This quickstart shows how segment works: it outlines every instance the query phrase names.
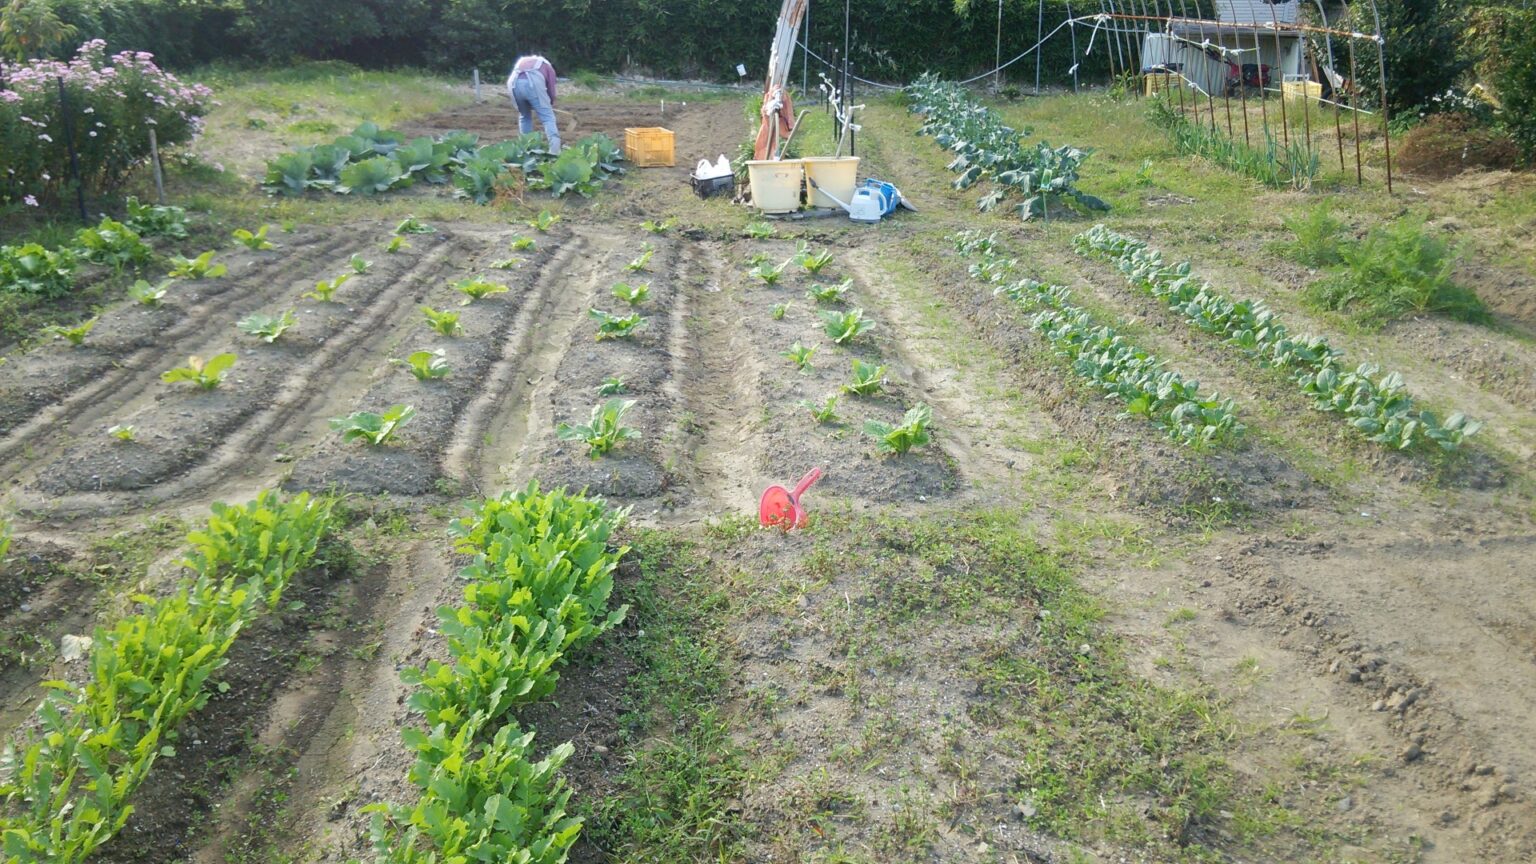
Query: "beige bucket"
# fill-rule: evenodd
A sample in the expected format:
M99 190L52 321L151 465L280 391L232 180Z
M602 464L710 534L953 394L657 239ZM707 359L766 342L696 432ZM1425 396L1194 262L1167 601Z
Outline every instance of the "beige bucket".
M850 202L857 185L857 174L860 158L851 157L807 157L803 159L809 197L810 206L820 208L841 208L835 198L846 204ZM811 180L815 181L821 191L809 185Z
M765 213L787 213L799 210L804 171L800 160L756 160L747 162L749 181L754 207Z

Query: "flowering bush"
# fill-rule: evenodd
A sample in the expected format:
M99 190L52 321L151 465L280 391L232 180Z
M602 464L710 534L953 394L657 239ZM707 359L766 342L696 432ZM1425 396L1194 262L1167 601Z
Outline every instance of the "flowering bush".
M129 172L149 157L148 128L155 127L161 148L192 141L201 130L202 116L211 105L211 91L201 84L186 84L159 68L147 52L123 52L108 58L102 39L84 43L72 61L34 60L19 64L0 63L0 151L6 155L0 175L0 202L21 202L35 206L37 201L57 200L69 186L70 170L63 105L67 105L83 183L89 191L107 191L121 184ZM59 80L63 81L64 101L61 106Z

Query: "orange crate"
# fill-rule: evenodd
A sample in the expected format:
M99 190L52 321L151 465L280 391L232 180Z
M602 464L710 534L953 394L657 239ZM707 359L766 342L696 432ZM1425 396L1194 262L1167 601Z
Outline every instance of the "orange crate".
M633 127L625 129L625 158L638 167L671 167L675 165L674 144L674 133L669 129L658 127Z

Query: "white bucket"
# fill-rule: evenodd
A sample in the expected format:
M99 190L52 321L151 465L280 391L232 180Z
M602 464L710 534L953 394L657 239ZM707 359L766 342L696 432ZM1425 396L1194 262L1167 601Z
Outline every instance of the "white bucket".
M806 157L802 159L810 197L810 206L820 208L841 208L834 198L846 204L850 202L857 185L857 175L860 157ZM820 189L810 186L810 180L814 180Z
M756 160L746 162L754 207L765 213L787 213L799 210L804 171L800 160Z

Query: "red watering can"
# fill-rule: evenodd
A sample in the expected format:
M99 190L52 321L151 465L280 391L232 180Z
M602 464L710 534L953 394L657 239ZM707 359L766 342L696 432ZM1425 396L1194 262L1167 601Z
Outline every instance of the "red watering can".
M818 467L812 469L802 477L792 491L777 484L767 488L761 496L759 508L760 523L765 527L779 527L785 530L802 527L808 519L807 514L800 503L800 499L812 485L820 479L824 470Z

